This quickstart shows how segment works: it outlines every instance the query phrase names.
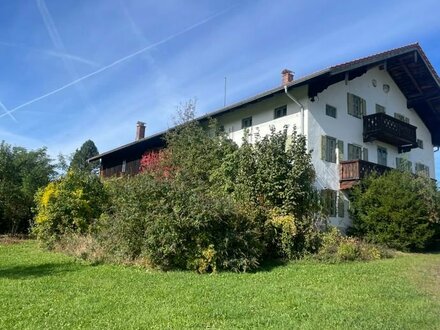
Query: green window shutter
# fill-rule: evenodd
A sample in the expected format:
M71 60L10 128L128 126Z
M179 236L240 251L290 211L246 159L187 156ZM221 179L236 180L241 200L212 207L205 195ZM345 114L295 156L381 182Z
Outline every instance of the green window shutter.
M322 135L321 138L321 158L322 160L326 160L327 148L327 137L324 135Z
M415 173L417 174L422 171L421 165L423 164L417 163L415 165Z
M363 153L362 158L363 160L368 161L368 150L367 148L363 148L362 153Z
M348 158L346 159L351 160L355 159L353 157L353 146L352 144L348 144L347 146L348 150Z
M334 138L330 138L329 136L328 141L327 151L328 153L327 160L331 162L336 163L336 139Z
M377 104L376 105L376 113L386 113L385 107L381 105Z
M412 162L411 161L407 161L407 170L410 172L412 172Z
M396 169L402 170L402 163L401 165L402 161L402 158L396 157Z
M338 203L338 217L339 217L343 218L345 213L344 210L344 200L342 196L340 195L339 194Z
M342 140L338 140L337 142L338 146L339 157L339 161L342 161L344 158L344 144Z
M353 110L353 95L349 93L347 93L347 110L348 114L353 115L354 115Z
M361 99L361 112L362 116L365 116L366 114L366 101L365 99Z

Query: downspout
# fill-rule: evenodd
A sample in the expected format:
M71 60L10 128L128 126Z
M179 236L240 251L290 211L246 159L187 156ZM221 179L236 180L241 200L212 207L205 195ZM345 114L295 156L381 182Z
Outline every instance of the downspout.
M300 107L301 115L301 121L300 134L304 135L304 107L295 97L291 95L288 91L287 85L285 85L284 88L285 94Z

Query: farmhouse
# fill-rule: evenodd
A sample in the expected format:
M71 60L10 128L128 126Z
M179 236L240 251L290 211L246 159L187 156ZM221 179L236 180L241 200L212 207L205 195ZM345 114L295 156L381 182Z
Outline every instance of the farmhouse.
M240 145L246 128L251 140L269 133L272 126L280 130L287 124L290 131L295 125L299 132L306 135L308 147L312 152L312 159L317 175L316 185L328 199L331 224L344 228L349 225L347 191L366 174L372 171L383 172L390 168L405 170L418 174L422 173L434 178L434 147L440 147L440 79L420 46L416 43L331 67L296 80L291 70L283 70L281 84L275 88L198 118L202 122L214 117L233 140ZM105 177L116 175L138 173L140 157L144 152L164 147L163 137L165 132L145 137L145 124L138 122L136 141L101 154L89 160L101 160L101 175Z

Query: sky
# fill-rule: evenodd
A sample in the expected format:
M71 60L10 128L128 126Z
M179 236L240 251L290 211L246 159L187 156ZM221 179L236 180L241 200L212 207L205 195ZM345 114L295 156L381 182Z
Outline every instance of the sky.
M172 126L176 107L190 99L197 99L197 113L201 115L221 108L224 103L224 83L227 76L226 103L231 104L279 85L281 69L289 68L299 77L336 64L418 41L436 70L440 73L440 4L439 0L399 1L257 1L111 0L0 0L0 141L32 149L47 147L50 155L70 154L91 138L101 152L134 141L136 121L146 121L148 135L164 130ZM437 152L436 157L436 176L440 179L440 156Z

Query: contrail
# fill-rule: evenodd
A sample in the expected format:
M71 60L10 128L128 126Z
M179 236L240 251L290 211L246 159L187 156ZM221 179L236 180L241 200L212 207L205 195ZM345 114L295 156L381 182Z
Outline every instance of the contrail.
M50 38L56 50L66 53L66 49L58 30L44 0L35 0ZM77 91L85 106L96 112L96 110L90 101L87 93L83 85L80 83L75 86ZM61 58L65 68L70 76L70 79L78 79L78 75L72 63L65 58Z
M20 109L32 104L68 88L80 82L96 75L111 68L136 56L149 50L172 40L198 27L227 12L237 6L233 6L210 16L188 27L157 42L143 48L137 51L119 59L97 70L77 79L58 88L22 104L8 111L7 113L0 115L0 119L1 118Z
M29 51L43 54L59 58L64 58L94 67L100 67L100 64L73 54L60 52L61 51L55 51L51 49L41 49L33 47L30 47L22 44L0 41L0 46L11 47Z
M16 118L11 114L13 113L10 113L4 104L0 101L0 108L2 108L4 110L5 114L5 115L9 115L11 119L12 119L16 122L18 122Z

